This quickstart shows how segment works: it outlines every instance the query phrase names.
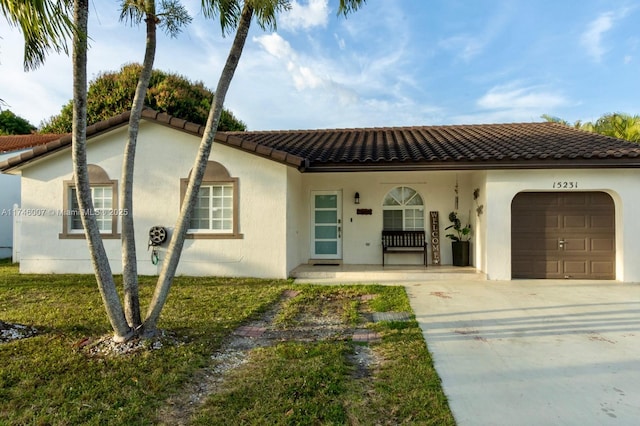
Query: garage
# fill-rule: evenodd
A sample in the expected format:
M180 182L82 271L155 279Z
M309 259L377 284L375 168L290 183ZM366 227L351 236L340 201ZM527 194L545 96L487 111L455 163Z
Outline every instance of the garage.
M521 192L514 197L511 208L511 240L512 278L559 279L615 279L615 206L611 196L603 192Z

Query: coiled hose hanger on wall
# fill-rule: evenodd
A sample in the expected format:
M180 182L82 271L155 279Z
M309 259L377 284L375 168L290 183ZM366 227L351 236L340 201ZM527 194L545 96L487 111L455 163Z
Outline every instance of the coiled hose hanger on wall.
M167 235L167 230L162 226L152 226L149 231L149 236L148 249L152 248L151 259L152 265L157 265L159 261L159 256L157 248L159 246L166 241Z

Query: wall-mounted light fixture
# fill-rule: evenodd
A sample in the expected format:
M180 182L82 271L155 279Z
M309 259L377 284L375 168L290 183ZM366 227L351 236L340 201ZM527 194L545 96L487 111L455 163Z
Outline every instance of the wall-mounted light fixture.
M360 204L360 196L359 192L356 192L354 198L354 204Z

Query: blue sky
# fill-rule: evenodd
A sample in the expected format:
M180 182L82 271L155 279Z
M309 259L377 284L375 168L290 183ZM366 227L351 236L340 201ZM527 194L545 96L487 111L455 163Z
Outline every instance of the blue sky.
M336 17L337 0L292 0L292 10L278 17L278 32L263 32L254 24L225 104L253 130L366 127L519 122L541 121L541 114L551 114L572 122L594 120L606 112L640 113L640 8L635 1L560 0L368 0L364 8L346 18ZM42 69L25 73L22 68L21 34L0 20L0 97L9 104L9 109L36 124L56 113L71 96L71 68L68 56L51 55ZM159 36L156 68L176 72L215 88L232 37L223 38L216 21L207 21L199 14L199 0L182 0L195 19L177 39ZM123 64L143 60L144 28L131 28L118 21L118 1L93 0L91 4L89 74L92 78L102 71L119 69Z

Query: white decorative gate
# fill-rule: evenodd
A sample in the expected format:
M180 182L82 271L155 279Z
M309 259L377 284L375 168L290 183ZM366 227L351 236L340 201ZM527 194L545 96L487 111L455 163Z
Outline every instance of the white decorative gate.
M19 263L20 261L21 230L22 216L18 214L13 214L13 242L12 261L15 263ZM19 208L18 204L13 204L13 211L17 212Z

